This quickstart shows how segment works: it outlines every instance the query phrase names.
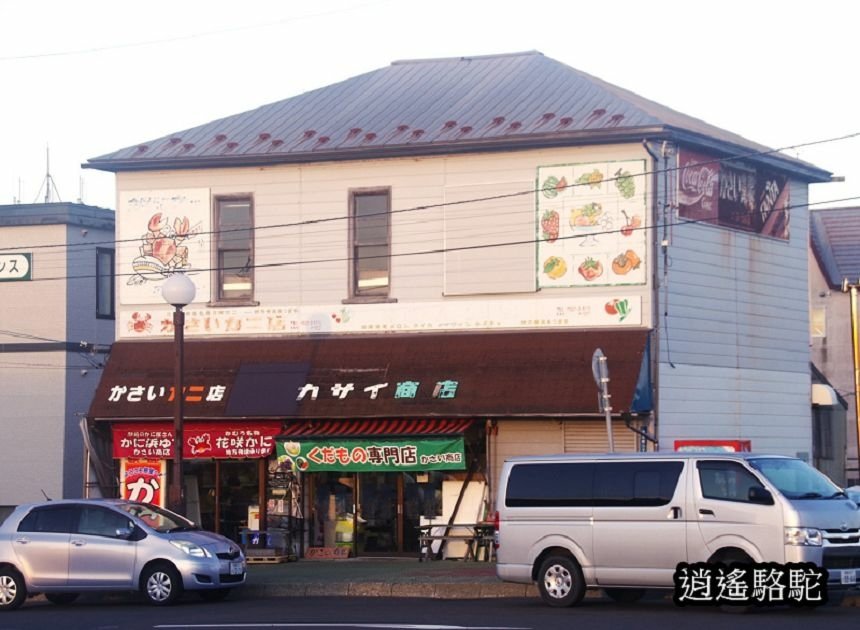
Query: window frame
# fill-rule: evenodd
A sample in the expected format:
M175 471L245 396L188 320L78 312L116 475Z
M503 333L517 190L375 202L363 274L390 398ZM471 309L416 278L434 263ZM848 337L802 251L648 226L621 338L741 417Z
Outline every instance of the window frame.
M97 319L106 319L111 320L115 319L116 313L116 255L114 249L97 247L95 264L96 270L96 283L95 314ZM102 281L103 277L100 262L106 254L110 260L110 295L109 312L104 312L101 310L102 298Z
M810 307L810 335L812 339L826 339L827 335L827 309L826 305L814 305Z
M213 261L212 265L214 281L214 290L210 305L246 305L255 306L259 304L255 299L256 282L255 273L255 207L253 195L249 192L240 194L218 195L213 198L213 215L214 233L212 255ZM237 297L224 296L224 270L221 263L222 257L222 251L242 251L231 249L222 249L221 230L222 204L243 202L248 204L248 246L250 266L248 276L251 285L249 295Z
M737 461L709 460L697 460L696 465L698 481L698 490L702 498L707 500L758 505L762 504L749 500L749 490L754 486L764 490L768 490L755 474ZM718 496L706 490L703 471L714 471L726 474L730 472L742 478L746 478L752 481L747 487L747 492L739 496L735 494L723 496ZM728 492L728 479L726 488Z
M349 273L348 278L348 298L341 302L346 303L367 303L396 302L397 300L390 297L392 276L391 269L392 242L391 238L392 228L391 223L392 191L391 187L369 187L349 189L348 256ZM387 250L387 257L386 284L383 291L365 292L360 290L358 286L358 265L359 259L356 255L356 249L360 246L366 247L381 246L377 243L368 243L358 244L357 239L357 229L356 202L358 197L385 196L387 203L385 246Z

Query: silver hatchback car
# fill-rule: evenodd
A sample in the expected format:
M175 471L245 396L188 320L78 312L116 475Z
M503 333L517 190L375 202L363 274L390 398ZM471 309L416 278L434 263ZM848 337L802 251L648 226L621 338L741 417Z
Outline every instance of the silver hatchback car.
M203 600L214 601L224 599L233 588L243 585L246 577L246 561L241 548L234 542L221 535L199 529L194 523L174 513L152 505L117 499L83 499L50 501L21 505L0 525L0 611L12 610L20 606L28 596L43 593L49 601L59 604L70 604L83 592L131 590L141 592L147 601L155 605L170 605L186 590L199 592Z

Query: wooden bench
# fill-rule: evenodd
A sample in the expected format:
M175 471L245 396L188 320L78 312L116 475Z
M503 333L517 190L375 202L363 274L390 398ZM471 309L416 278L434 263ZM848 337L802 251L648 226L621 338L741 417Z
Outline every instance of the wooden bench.
M484 550L484 560L488 561L492 560L493 544L493 535L487 532L486 528L471 524L456 524L448 526L438 525L419 526L419 561L429 561L434 559L436 555L432 549L434 541L441 541L440 554L445 550L448 542L455 541L465 542L466 548L463 561L478 561L478 551ZM433 530L448 530L448 534L433 534Z

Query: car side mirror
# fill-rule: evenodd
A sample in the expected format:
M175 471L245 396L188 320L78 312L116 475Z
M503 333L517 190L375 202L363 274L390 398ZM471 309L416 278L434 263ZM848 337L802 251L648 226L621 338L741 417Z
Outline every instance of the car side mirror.
M129 521L125 528L116 528L116 537L120 539L127 540L131 539L135 532L135 527L133 523Z
M755 503L765 505L774 505L774 500L771 492L763 487L753 486L748 490L748 499L751 503Z

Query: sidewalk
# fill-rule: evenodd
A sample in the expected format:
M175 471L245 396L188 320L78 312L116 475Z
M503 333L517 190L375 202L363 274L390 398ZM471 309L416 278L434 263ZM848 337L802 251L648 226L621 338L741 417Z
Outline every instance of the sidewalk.
M496 577L494 562L467 562L460 560L445 560L420 562L415 558L382 558L360 557L340 560L305 560L276 564L249 564L246 585L235 593L237 597L349 596L438 598L443 599L461 599L519 597L540 597L536 586L503 582ZM855 590L843 599L841 606L860 607L860 591ZM585 597L601 599L605 597L600 589L589 589Z

